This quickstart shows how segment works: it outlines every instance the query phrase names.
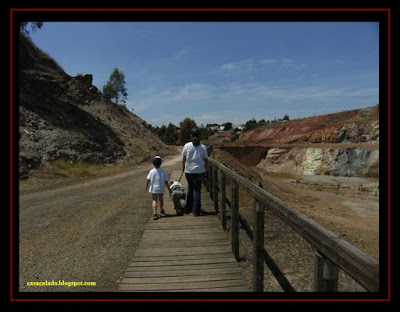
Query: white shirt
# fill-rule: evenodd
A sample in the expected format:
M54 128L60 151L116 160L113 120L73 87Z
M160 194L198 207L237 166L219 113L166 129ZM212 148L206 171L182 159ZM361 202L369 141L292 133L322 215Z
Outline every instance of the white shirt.
M187 157L186 158L185 169L185 173L202 173L206 172L204 159L208 159L207 149L205 145L203 144L199 144L198 146L194 146L192 142L190 142L185 144L182 151L182 155Z
M168 181L168 176L166 172L163 169L159 168L154 168L147 174L147 179L150 180L149 192L155 194L163 194L164 190L165 182Z

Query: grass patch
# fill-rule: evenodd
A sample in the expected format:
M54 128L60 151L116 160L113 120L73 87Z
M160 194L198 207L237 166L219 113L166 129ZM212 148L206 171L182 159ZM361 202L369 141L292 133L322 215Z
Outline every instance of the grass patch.
M53 166L54 174L58 175L59 176L72 178L77 177L85 177L95 175L95 166L85 163L75 163L62 159L60 159L55 162Z

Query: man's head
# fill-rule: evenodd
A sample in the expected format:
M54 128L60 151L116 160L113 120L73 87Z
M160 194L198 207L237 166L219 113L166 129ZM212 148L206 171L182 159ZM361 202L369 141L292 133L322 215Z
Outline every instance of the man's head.
M200 138L199 140L200 134L199 129L197 128L192 128L190 133L191 137L192 143L196 146L200 144Z

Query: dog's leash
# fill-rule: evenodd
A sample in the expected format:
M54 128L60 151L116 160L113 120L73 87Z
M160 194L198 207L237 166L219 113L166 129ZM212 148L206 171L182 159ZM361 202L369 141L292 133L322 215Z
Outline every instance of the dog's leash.
M182 171L182 173L178 181L179 183L183 175L184 171Z

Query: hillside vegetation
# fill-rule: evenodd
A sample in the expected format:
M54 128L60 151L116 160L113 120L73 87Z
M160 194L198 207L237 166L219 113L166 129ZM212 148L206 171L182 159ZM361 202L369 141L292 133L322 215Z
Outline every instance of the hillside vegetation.
M104 97L92 83L92 75L80 75L76 77L71 77L48 55L35 46L28 37L20 34L19 51L19 165L20 176L28 176L33 170L56 163L65 162L69 164L112 165L124 163L133 164L147 160L156 154L165 155L170 154L166 145L152 132L148 128L146 122L128 110L125 106L114 103Z

